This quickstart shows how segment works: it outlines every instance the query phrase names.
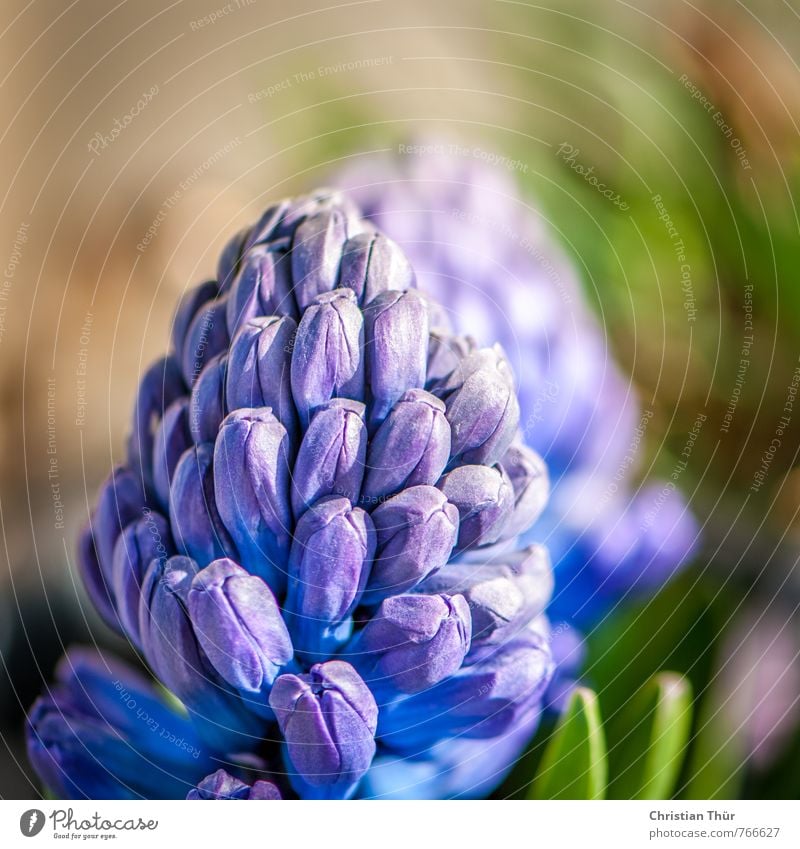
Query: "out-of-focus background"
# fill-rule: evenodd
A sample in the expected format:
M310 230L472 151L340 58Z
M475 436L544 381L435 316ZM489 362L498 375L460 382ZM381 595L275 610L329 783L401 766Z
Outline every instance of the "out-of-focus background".
M578 270L616 356L651 414L641 460L641 475L670 477L701 414L680 486L703 526L704 548L690 569L653 599L621 607L590 635L587 675L610 716L653 671L667 666L689 675L697 697L695 740L680 787L687 797L796 797L800 791L798 715L800 438L800 284L800 216L795 199L800 178L800 10L787 0L639 0L555 0L538 4L508 0L297 2L198 0L192 2L5 0L0 21L1 195L0 418L0 797L38 796L22 747L22 718L66 644L83 639L114 646L116 641L90 610L74 573L75 538L98 486L122 451L137 380L146 365L167 347L172 309L182 291L212 273L219 248L272 198L315 188L343 165L380 154L401 157L409 139L436 137L464 146L466 156L494 158L541 211Z

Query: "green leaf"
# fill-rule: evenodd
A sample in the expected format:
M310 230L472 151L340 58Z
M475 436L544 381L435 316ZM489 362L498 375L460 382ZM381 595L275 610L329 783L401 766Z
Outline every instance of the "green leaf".
M614 721L608 723L609 753L609 799L667 799L671 797L682 765L690 733L693 707L692 689L688 680L676 673L662 672L650 679L635 695Z
M605 795L607 776L606 747L599 706L596 694L587 688L579 687L574 692L567 708L558 723L541 761L530 795L531 799L602 799Z
M698 713L697 727L694 734L691 756L689 760L689 776L682 793L683 798L695 800L731 799L739 797L747 759L741 731L732 725L725 701L726 694L713 687L705 695Z

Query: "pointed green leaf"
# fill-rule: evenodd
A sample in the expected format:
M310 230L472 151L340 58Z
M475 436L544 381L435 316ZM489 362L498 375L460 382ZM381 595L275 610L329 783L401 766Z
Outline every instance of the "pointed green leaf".
M606 747L599 706L596 694L587 688L578 687L574 692L567 708L559 721L547 746L532 786L530 799L603 799L605 794L607 777Z
M724 698L725 693L719 693L713 688L706 694L698 714L697 728L694 734L688 772L689 776L681 794L682 798L697 800L730 799L739 797L747 759L741 729L736 728L731 722Z
M609 754L609 799L668 799L672 795L684 757L691 728L693 702L691 685L686 678L675 673L662 672L650 679L639 691L613 722L608 723Z

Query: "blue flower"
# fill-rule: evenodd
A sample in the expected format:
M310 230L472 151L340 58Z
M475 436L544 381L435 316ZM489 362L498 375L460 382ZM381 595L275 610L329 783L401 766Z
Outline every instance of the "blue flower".
M584 299L577 273L551 236L543 215L524 202L511 176L466 155L446 155L447 145L424 145L434 153L416 156L363 158L336 176L336 182L352 193L369 219L404 248L424 289L446 306L454 332L434 333L439 347L427 377L441 367L443 380L461 381L478 345L502 344L509 371L516 373L522 441L546 459L553 491L548 509L527 540L544 540L551 552L556 580L550 617L589 629L619 602L657 590L690 559L698 540L698 525L672 482L654 482L642 488L635 487L636 453L650 416L642 412L634 390L614 361L599 325ZM480 372L481 390L495 399L490 416L465 432L504 426L503 383L497 372ZM503 464L512 479L517 468L530 480L524 456ZM467 448L466 461L473 455L463 437L454 441L456 452ZM454 397L448 409L468 417ZM535 486L528 498L539 498Z
M89 593L107 622L140 649L154 677L183 705L179 733L204 755L187 761L102 695L110 685L100 669L86 689L105 730L91 728L89 757L72 741L59 718L74 697L63 693L35 705L30 717L30 755L45 784L61 795L144 795L199 799L314 798L340 799L373 794L372 764L441 760L449 779L425 784L427 796L456 795L464 781L486 793L518 755L536 725L553 667L543 610L553 585L546 552L517 542L546 506L549 480L542 459L519 440L520 409L509 359L499 346L480 348L454 338L443 308L419 289L404 253L337 194L321 193L273 205L248 232L236 235L219 259L218 277L187 294L177 308L172 351L147 371L138 394L127 461L107 479L80 543L80 567ZM457 758L474 760L476 739L497 755L480 777ZM396 795L407 780L396 770L381 770L381 794L394 779ZM159 765L173 780L140 765L143 757ZM84 705L74 716L90 728Z

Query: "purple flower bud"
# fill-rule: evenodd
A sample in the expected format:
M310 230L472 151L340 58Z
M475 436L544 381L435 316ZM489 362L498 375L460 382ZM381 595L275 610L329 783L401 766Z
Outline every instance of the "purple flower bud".
M336 398L319 407L314 415L301 443L292 474L292 505L295 517L299 518L311 504L328 495L339 495L348 498L353 505L358 502L362 484L367 446L367 433L364 419L366 407L361 402Z
M173 347L176 357L180 359L189 326L199 310L217 297L219 290L216 282L212 280L201 284L184 292L174 315L171 334Z
M199 732L218 751L241 751L257 742L247 737L263 735L263 720L246 710L239 696L230 691L216 673L199 646L188 612L188 596L192 581L198 571L197 563L187 557L178 556L165 560L154 560L147 571L143 582L139 615L139 628L144 655L157 676L183 703L189 711Z
M523 443L519 442L511 445L504 455L500 464L510 479L514 492L514 508L500 539L512 538L527 531L539 517L547 504L550 488L547 467L541 456Z
M378 708L368 688L350 665L339 660L313 665L308 675L284 674L277 679L270 694L270 704L276 715L286 746L292 783L318 798L345 798L353 793L358 783L369 767L375 754L374 736L377 724Z
M470 647L472 624L469 606L462 595L420 595L397 595L384 600L373 617L348 645L345 655L362 676L375 694L396 691L409 694L421 692L458 671Z
M403 251L396 243L377 232L363 232L347 240L343 248L339 270L338 286L352 289L356 293L359 303L364 305L368 304L379 294L388 289L402 291L413 288L415 284L414 272Z
M362 311L357 306L355 294L349 289L338 289L318 296L306 310L298 328L292 357L291 384L295 402L303 427L307 426L310 417L317 408L333 397L344 397L364 401L364 370L362 355L364 332Z
M521 552L514 552L498 563L452 563L427 579L417 588L422 593L461 593L471 611L473 647L504 642L515 636L537 616L541 614L549 601L554 586L548 553L542 546L534 545Z
M291 266L295 297L301 311L305 310L318 295L329 292L336 288L339 266L343 248L348 236L348 217L345 211L337 206L310 216L297 228L292 245Z
M367 604L376 604L387 596L406 591L413 587L429 574L445 565L449 559L458 535L458 510L439 489L429 486L416 486L404 490L378 506L371 515L375 527L377 544L374 563L365 598Z
M140 638L138 625L141 588L146 570L154 559L167 560L174 552L169 525L166 519L159 514L146 509L144 516L128 525L116 542L112 562L112 585L116 608L125 631L136 646L140 648Z
M199 782L197 786L189 792L186 799L190 800L280 800L282 796L277 786L271 782L263 780L258 780L251 786L232 776L223 769L219 769Z
M360 212L349 198L336 191L324 189L297 198L284 200L268 209L254 229L254 244L286 237L293 237L299 228L309 217L334 209L344 212L348 220L348 231L354 233L367 226L360 219Z
M250 237L250 228L243 228L232 237L227 243L220 255L217 266L217 280L220 293L225 294L231 287L235 278L246 244Z
M146 502L140 478L129 469L122 467L117 467L102 485L91 524L99 565L110 587L110 580L114 547L119 536L127 525L141 516Z
M254 782L247 798L250 800L265 801L277 801L282 799L281 793L277 785L272 782L264 780L258 780Z
M292 519L289 504L289 439L285 429L268 408L252 409L244 408L231 413L222 424L214 451L214 481L217 509L239 552L238 561L250 572L261 576L277 594L281 594L285 585L285 562L289 550Z
M161 507L168 510L169 500L169 492L174 471L181 456L192 444L192 436L189 424L189 398L183 397L174 402L166 411L156 432L153 451L153 486Z
M367 458L367 470L363 488L364 504L376 503L403 488L426 484L433 485L438 481L447 464L450 453L450 427L445 417L445 406L438 398L421 389L411 389L404 393L378 429L370 443Z
M289 635L273 593L260 578L251 575L231 560L221 558L194 576L188 598L188 607L196 636L211 663L223 680L241 692L254 694L267 694L282 667L292 659L293 651Z
M141 478L147 488L151 487L153 480L152 460L155 431L166 410L176 399L185 394L186 390L177 361L172 357L165 357L160 359L147 370L141 381L134 411L132 429L128 442L128 463L132 471Z
M207 363L216 355L224 352L229 342L225 316L226 298L210 300L200 308L192 320L187 331L181 351L181 364L183 379L189 387L193 387Z
M179 461L174 471L170 494L170 516L173 538L178 549L204 566L217 558L228 556L237 557L235 547L218 512L215 495L213 462L214 446L209 443L202 443L187 450Z
M457 507L460 519L457 547L460 551L494 543L501 537L514 508L514 491L508 476L502 468L482 465L466 465L457 467L443 477L438 486L450 502Z
M257 223L253 226L245 243L245 250L250 250L256 246L290 236L292 232L291 227L283 226L292 215L293 210L297 215L306 215L308 211L300 213L300 210L307 210L309 206L307 196L293 200L287 198L269 206L262 214Z
M348 499L341 497L326 497L309 508L297 522L289 560L289 585L285 608L290 631L296 650L311 658L329 655L348 639L352 630L352 613L357 605L368 579L375 548L375 531L369 515L360 508L354 508Z
M452 334L437 329L431 331L428 343L426 386L431 391L442 382L447 380L465 357L477 349L477 345L471 337Z
M189 424L192 437L195 442L214 442L220 425L226 414L225 389L227 366L227 355L219 354L207 362L192 390L189 407Z
M375 426L381 423L394 405L408 389L421 388L425 386L428 339L428 312L423 298L414 289L402 292L387 291L378 295L364 310L366 371L370 395L370 423Z
M492 465L500 460L510 445L519 427L520 411L508 362L498 345L491 349L482 349L466 356L452 374L436 391L446 402L448 420L452 431L452 455L467 463L477 463Z
M449 333L453 333L453 326L451 318L451 312L443 304L431 297L426 291L420 290L420 293L425 303L428 314L428 322L431 332Z
M541 698L551 678L553 667L546 636L540 623L534 623L514 640L497 648L478 663L464 667L455 674L429 689L381 707L378 737L389 749L417 754L445 738L462 737L486 739L503 734L516 724Z
M287 252L268 244L262 244L249 250L242 260L240 269L232 287L226 306L226 325L230 338L234 337L238 329L253 318L276 315L296 315L296 310L291 288L290 260Z
M77 562L79 573L90 599L108 626L121 633L121 628L114 605L110 571L107 578L102 569L101 570L91 526L88 521L79 534L78 545Z
M296 430L296 418L291 391L291 361L297 325L290 316L267 316L253 319L242 325L231 345L226 389L228 409L235 410L241 408L270 407L292 437Z

